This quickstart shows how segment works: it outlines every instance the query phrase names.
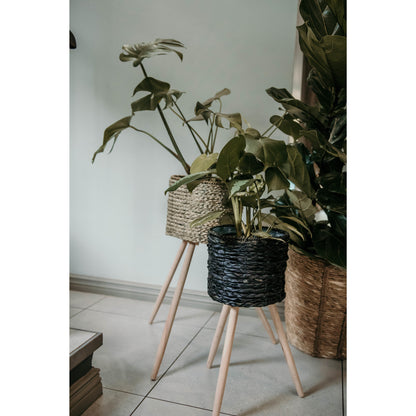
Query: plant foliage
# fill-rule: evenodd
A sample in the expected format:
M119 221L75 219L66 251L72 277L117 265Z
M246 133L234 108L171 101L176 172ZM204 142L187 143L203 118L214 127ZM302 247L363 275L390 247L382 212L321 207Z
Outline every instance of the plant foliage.
M299 9L305 23L298 27L299 43L305 57L312 69L308 75L308 84L318 99L318 104L313 107L293 97L287 90L272 87L265 91L286 110L282 116L276 115L271 117L270 122L284 132L294 138L296 144L288 146L290 163L288 168L283 170L291 182L298 188L300 193L288 190L279 199L273 209L279 221L289 215L294 216L303 222L292 224L304 238L292 240L298 247L308 253L322 257L335 264L346 268L346 170L347 154L346 131L347 122L346 111L346 25L345 0L301 0ZM324 219L316 220L312 212L325 211ZM274 181L278 184L280 179L277 174ZM304 225L312 232L307 232Z

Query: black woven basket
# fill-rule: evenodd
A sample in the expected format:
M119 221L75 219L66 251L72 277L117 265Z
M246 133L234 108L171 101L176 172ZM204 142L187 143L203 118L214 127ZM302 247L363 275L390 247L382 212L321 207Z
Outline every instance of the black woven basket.
M223 304L240 307L261 307L280 302L285 298L285 273L288 256L288 234L279 230L271 230L270 235L275 238L263 238L253 236L247 239L237 238L234 226L218 226L210 229L208 236L208 294L214 300Z

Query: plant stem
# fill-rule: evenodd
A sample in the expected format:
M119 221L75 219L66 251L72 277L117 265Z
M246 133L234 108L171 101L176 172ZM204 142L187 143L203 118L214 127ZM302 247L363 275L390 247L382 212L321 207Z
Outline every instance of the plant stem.
M147 135L157 142L159 144L175 157L176 159L180 160L177 154L175 153L169 148L165 145L159 140L155 137L149 133L143 130L138 129L135 127L130 125L129 127L133 129L138 132L143 133Z
M240 210L239 206L238 199L234 197L231 197L232 206L233 210L234 218L234 222L236 229L236 234L238 238L241 237L241 219Z
M213 154L216 141L218 129L218 125L216 125L216 128L212 145L211 150L211 154L212 152ZM220 107L219 108L219 113L221 113L222 107L222 103L221 99L218 99ZM215 113L214 115L214 122L215 120Z
M159 104L157 104L157 109L164 125L167 132L170 138L172 144L178 156L178 160L180 161L188 175L190 172L190 167L186 162L176 142L168 124L167 121ZM142 63L140 63L140 66L142 70L144 75L146 78L148 77L144 67Z
M193 130L186 119L176 102L175 100L174 104L177 109L178 110L182 120L187 126L198 148L201 154L205 153L204 152L197 140L194 134Z

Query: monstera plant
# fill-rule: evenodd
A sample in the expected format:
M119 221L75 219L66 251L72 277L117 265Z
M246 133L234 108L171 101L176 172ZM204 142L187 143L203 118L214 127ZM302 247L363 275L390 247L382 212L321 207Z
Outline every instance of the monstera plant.
M306 169L296 172L296 180L291 181L296 185L297 190L286 190L274 209L277 219L295 215L299 220L291 224L304 238L294 236L292 240L298 248L310 254L321 257L336 265L346 268L346 164L347 160L346 121L346 29L345 0L301 0L299 10L305 22L298 28L300 48L311 68L307 78L308 84L317 97L317 104L313 106L294 98L287 90L273 87L267 89L267 93L284 108L284 115L273 115L269 121L294 139L294 143L288 146L288 150L302 160ZM315 214L320 211L321 215L317 218Z
M102 145L97 149L92 158L92 163L98 154L104 151L107 145L113 140L111 151L120 134L127 129L132 129L149 137L156 142L180 162L186 173L190 173L191 167L186 161L178 145L171 128L164 114L164 110L171 110L187 128L199 152L202 156L199 161L206 159L207 155L213 154L218 128L227 128L231 124L241 124L241 117L238 113L234 114L225 114L221 112L222 108L221 97L230 94L230 90L225 88L218 92L213 97L201 102L197 102L194 112L196 116L186 119L178 103L179 98L184 94L180 91L172 88L169 83L148 76L143 63L144 59L159 55L173 53L177 55L182 62L183 56L179 49L185 47L181 42L173 39L157 39L148 43L140 43L130 46L125 44L122 48L123 52L119 57L122 62L132 61L133 67L140 67L144 77L134 89L133 96L144 93L145 95L131 103L131 115L122 118L105 129ZM133 123L133 119L136 113L144 111L157 111L160 117L170 141L170 146L147 131L141 128L137 128ZM191 124L192 121L205 120L209 127L208 137L203 138ZM211 108L214 102L219 103L219 110L215 111ZM164 102L164 109L160 106Z

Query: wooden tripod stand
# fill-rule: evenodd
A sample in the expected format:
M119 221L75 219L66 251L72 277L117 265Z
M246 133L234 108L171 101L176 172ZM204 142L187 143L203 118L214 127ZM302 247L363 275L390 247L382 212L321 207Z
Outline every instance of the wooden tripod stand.
M183 240L172 265L168 275L161 289L153 309L149 323L152 324L156 316L163 301L167 291L185 250L188 245L184 261L172 301L159 346L156 354L156 358L151 376L151 380L156 380L158 373L167 345L181 296L193 255L197 243L188 242ZM262 309L256 308L258 314L272 342L275 344L277 343L271 328ZM222 312L219 321L223 320L221 331L219 333L219 341L221 337L228 314L224 317ZM214 339L218 338L218 327Z

